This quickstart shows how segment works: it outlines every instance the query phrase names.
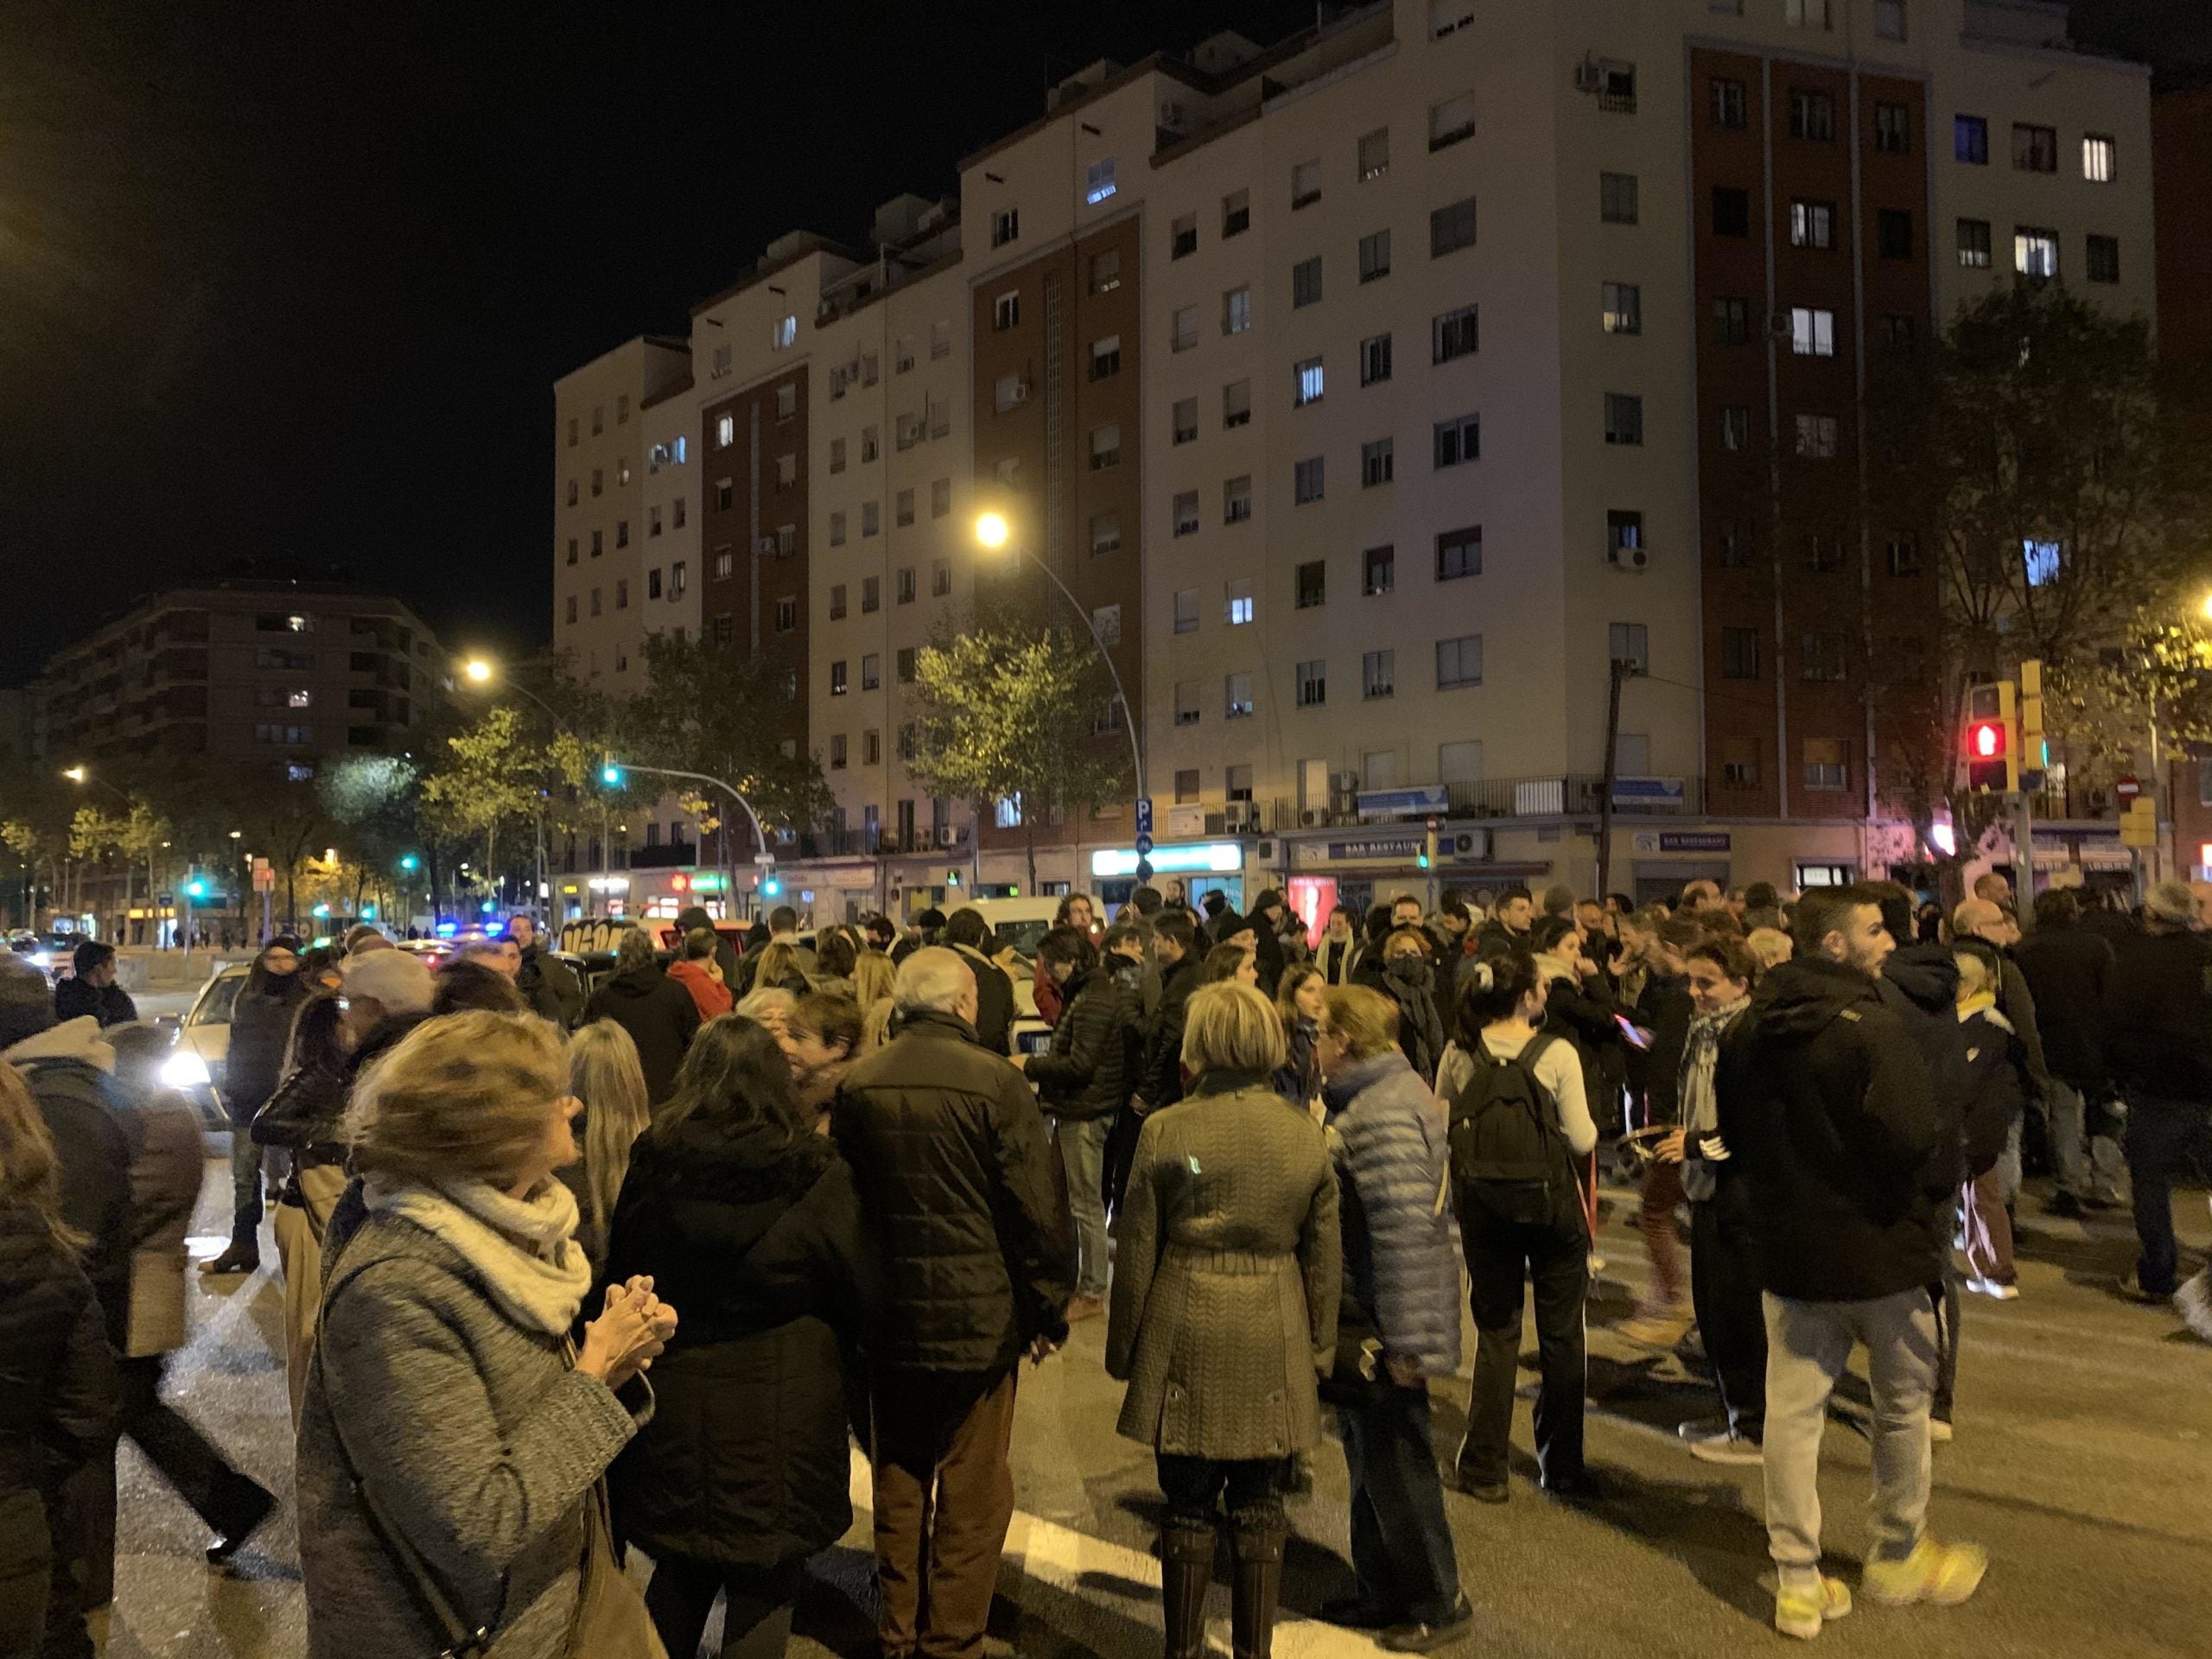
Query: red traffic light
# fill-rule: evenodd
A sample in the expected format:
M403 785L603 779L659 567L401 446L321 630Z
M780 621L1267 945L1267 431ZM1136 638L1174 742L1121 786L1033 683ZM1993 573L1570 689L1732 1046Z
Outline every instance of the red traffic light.
M1977 722L1971 729L1970 743L1973 754L1978 758L1987 759L1998 757L2003 753L2005 742L2003 726L1999 721Z

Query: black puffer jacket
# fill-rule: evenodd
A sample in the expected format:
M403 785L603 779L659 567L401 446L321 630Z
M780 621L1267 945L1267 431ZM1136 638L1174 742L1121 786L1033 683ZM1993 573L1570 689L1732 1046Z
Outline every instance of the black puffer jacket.
M272 975L257 964L238 993L234 1004L220 1085L223 1101L233 1124L250 1125L260 1108L276 1090L282 1077L293 1019L312 988L305 974Z
M1352 982L1376 990L1395 1003L1399 1013L1398 1044L1408 1062L1426 1084L1433 1084L1446 1039L1434 991L1434 973L1425 957L1408 953L1387 964L1376 955L1363 956L1353 970Z
M2016 948L2013 955L2036 1005L2047 1065L2051 1074L2082 1092L2100 1093L2105 1080L2105 993L2116 954L2110 940L2075 922L2042 924Z
M1962 1112L1974 1084L1967 1068L1967 1043L1956 1013L1957 967L1949 945L1932 943L1899 946L1885 961L1876 988L1884 1006L1898 1015L1921 1055L1931 1090L1938 1099Z
M563 962L535 942L528 950L523 951L516 984L536 1013L565 1029L572 1026L583 1007L585 998L583 988L574 971Z
M1932 1094L1924 1065L1902 1017L1884 1006L1873 978L1822 958L1798 958L1779 964L1761 981L1750 1008L1725 1037L1717 1086L1720 1132L1746 1182L1763 1287L1778 1296L1807 1300L1868 1300L1940 1282L1950 1246L1951 1218L1961 1172L1962 1122L1959 1101Z
M117 1376L99 1302L79 1265L54 1242L44 1219L29 1205L19 1201L0 1205L0 1497L29 1490L50 1491L94 1453L113 1434L117 1405Z
M1006 971L980 952L969 947L959 946L955 948L974 976L976 983L978 1010L974 1027L979 1044L994 1053L1010 1056L1016 1005L1014 986Z
M1630 1052L1625 1066L1631 1090L1642 1093L1645 1124L1675 1124L1679 1119L1679 1075L1694 1009L1686 977L1653 971L1647 977L1637 1003L1636 1023L1652 1033L1649 1050Z
M2014 1121L2021 1116L2024 1103L2024 1047L2007 1020L1995 1007L1988 1007L1958 1023L1964 1039L1967 1091L1963 1103L1965 1174L1975 1178L1996 1166Z
M832 1131L853 1170L890 1295L870 1351L877 1366L981 1373L1011 1365L1037 1336L1062 1340L1077 1260L1060 1175L1036 1102L1019 1072L976 1043L972 1027L949 1013L904 1014L897 1038L850 1066L832 1109Z
M1144 1059L1135 1093L1154 1109L1176 1103L1183 1097L1181 1056L1189 995L1200 986L1204 965L1195 945L1184 957L1161 971L1160 1000L1146 1036Z
M2120 1090L2171 1101L2212 1103L2212 940L2191 931L2151 933L2122 950L2107 977L2105 1003L2107 1067Z
M1116 975L1101 964L1069 981L1064 1014L1052 1033L1049 1052L1031 1058L1027 1068L1028 1077L1037 1084L1045 1110L1066 1122L1084 1122L1114 1116L1132 1093L1135 1068L1131 1058L1137 1021L1135 995Z
M137 1021L137 1015L134 1001L118 984L96 988L79 977L62 981L56 986L54 1001L57 1018L62 1020L90 1015L103 1027Z
M678 1068L702 1022L696 1004L681 983L670 978L656 962L611 977L594 994L586 1007L586 1020L609 1019L626 1031L637 1046L650 1103L657 1106L668 1099Z
M832 1544L851 1524L842 1344L872 1331L881 1296L849 1169L827 1138L697 1115L668 1130L651 1129L635 1144L612 1225L607 1282L645 1273L682 1315L677 1337L652 1369L656 1414L613 1467L614 1497L625 1533L655 1554L766 1569L801 1560Z

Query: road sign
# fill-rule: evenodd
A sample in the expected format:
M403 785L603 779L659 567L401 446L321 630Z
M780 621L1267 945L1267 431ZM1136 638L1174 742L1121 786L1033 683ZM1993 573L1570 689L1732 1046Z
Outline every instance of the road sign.
M258 893L272 893L275 884L275 874L272 868L264 863L257 864L252 874L253 890Z
M2116 799L2125 806L2133 803L2141 796L2141 785L2139 780L2133 776L2123 776L2114 780L2113 791Z
M2138 797L2120 819L2120 837L2124 845L2133 847L2152 847L2158 844L2158 832L2155 804L2146 798Z
M1135 824L1139 853L1150 851L1150 840L1154 830L1154 803L1150 798L1139 798L1135 803Z
M1154 850L1154 839L1148 830L1140 830L1134 839L1134 849L1141 858L1147 856Z

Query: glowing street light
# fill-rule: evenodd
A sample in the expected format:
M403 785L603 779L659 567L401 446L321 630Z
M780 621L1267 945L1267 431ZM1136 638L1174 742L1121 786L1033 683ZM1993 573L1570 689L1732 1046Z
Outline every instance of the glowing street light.
M463 672L469 680L479 684L488 683L494 677L496 671L495 665L488 660L480 658L473 658L465 662Z
M987 512L978 517L976 525L976 542L987 550L996 550L1005 547L1010 537L1010 527L1005 516L996 512Z
M71 781L79 784L85 784L88 779L87 769L82 764L65 769L61 775Z

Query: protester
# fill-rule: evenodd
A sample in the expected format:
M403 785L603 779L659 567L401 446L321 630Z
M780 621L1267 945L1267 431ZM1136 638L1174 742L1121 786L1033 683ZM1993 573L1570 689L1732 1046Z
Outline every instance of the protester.
M1584 1098L1581 1067L1570 1046L1541 1032L1546 990L1531 957L1516 951L1478 962L1465 981L1457 1007L1457 1036L1440 1069L1439 1092L1450 1111L1452 1185L1469 1274L1478 1345L1465 1440L1457 1454L1455 1478L1461 1490L1485 1503L1507 1499L1507 1459L1525 1294L1533 1294L1541 1381L1534 1421L1541 1484L1548 1494L1570 1498L1587 1495L1583 1417L1586 1371L1584 1322L1591 1240L1574 1166L1595 1147L1598 1134Z
M894 968L899 965L918 949L939 944L947 919L944 912L931 906L912 917L909 929L893 947L890 954Z
M2109 1105L2109 1084L2105 1062L2105 1004L2107 980L2116 957L2111 942L2081 925L2081 895L2073 888L2051 888L2035 897L2035 929L2012 953L2036 1007L2049 1074L2044 1096L2056 1183L2045 1212L2070 1218L2119 1203L2118 1173L2123 1161Z
M1197 931L1184 912L1166 909L1154 925L1154 953L1161 971L1160 995L1147 1038L1144 1063L1132 1108L1138 1116L1182 1098L1181 1052L1188 996L1203 983L1203 962L1196 953Z
M624 932L618 946L613 973L593 995L585 1009L588 1020L610 1019L627 1031L637 1047L651 1102L666 1099L684 1052L701 1024L699 1008L682 985L670 979L658 963L651 938L640 929Z
M1436 1000L1436 979L1427 955L1433 947L1425 931L1418 925L1394 926L1376 954L1363 957L1353 974L1353 982L1389 997L1399 1011L1398 1042L1409 1064L1425 1084L1433 1081L1446 1039Z
M1006 971L995 962L995 943L982 914L972 907L963 907L953 912L943 929L944 944L960 955L973 972L977 986L978 1010L974 1021L978 1041L990 1052L1010 1055L1015 1006L1013 984Z
M204 1275L257 1271L260 1262L258 1232L264 1212L262 1148L251 1138L251 1122L279 1084L293 1017L313 988L300 973L299 942L290 935L277 935L261 951L233 1005L219 1093L232 1127L231 1154L233 1207L232 1239L225 1250L199 1266Z
M431 977L429 1012L434 1017L469 1011L509 1014L531 1013L531 1005L517 983L495 967L489 959L480 957L456 957L443 963Z
M1694 921L1670 918L1657 922L1647 935L1647 973L1634 1021L1650 1034L1648 1047L1629 1052L1624 1069L1635 1090L1641 1058L1643 1126L1672 1128L1679 1122L1678 1090L1682 1060L1695 1011L1688 988L1687 953L1704 941L1704 931ZM1621 1334L1643 1345L1669 1351L1682 1341L1692 1319L1688 1270L1675 1216L1683 1200L1678 1165L1653 1160L1643 1171L1638 1224L1651 1270L1651 1280L1631 1319L1618 1327Z
M1258 1659L1269 1656L1287 1529L1280 1491L1285 1460L1320 1440L1317 1371L1332 1356L1341 1274L1338 1186L1319 1128L1283 1108L1268 1081L1285 1058L1281 1027L1266 1000L1247 985L1209 985L1189 997L1180 1057L1192 1076L1191 1092L1180 1103L1150 1114L1140 1136L1124 1200L1106 1355L1107 1374L1128 1384L1117 1427L1121 1435L1152 1447L1168 1511L1160 1541L1168 1659L1198 1659L1205 1652L1205 1603L1224 1502L1235 1567L1231 1599L1233 1651Z
M522 966L522 956L519 947L514 939L502 933L467 938L462 941L457 956L460 960L479 963L499 973L512 983L518 982Z
M518 963L514 981L534 1012L565 1029L572 1026L582 1013L585 999L584 988L575 972L552 951L532 917L518 913L508 919L507 935L518 950Z
M787 989L776 988L753 991L741 998L733 1011L737 1015L763 1025L782 1041L787 1039L790 1020L798 1005L798 998Z
M1446 1117L1397 1044L1398 1006L1364 986L1331 990L1319 1041L1333 1158L1341 1179L1344 1323L1363 1328L1372 1345L1355 1377L1337 1368L1339 1422L1350 1476L1351 1541L1356 1589L1351 1600L1323 1612L1332 1622L1377 1630L1385 1650L1424 1652L1460 1637L1474 1617L1461 1588L1431 1435L1430 1381L1450 1379L1460 1361L1459 1269L1452 1216L1439 1198L1446 1187L1448 1154Z
M772 1032L786 1057L798 1108L811 1128L826 1133L834 1098L852 1061L859 1056L864 1022L858 1005L848 998L823 993L811 993L796 1002L781 1032Z
M1936 1314L1928 1287L1942 1279L1961 1160L1959 1106L1931 1092L1927 1069L1901 1016L1883 1005L1875 981L1893 946L1878 907L1851 891L1812 891L1799 900L1793 920L1798 956L1765 976L1749 1014L1729 1035L1719 1100L1720 1134L1745 1176L1761 1274L1769 1344L1764 1444L1767 1529L1778 1577L1774 1624L1783 1633L1805 1638L1851 1610L1848 1588L1821 1573L1818 1466L1830 1395L1854 1344L1866 1347L1872 1400L1873 1547L1861 1584L1878 1601L1958 1603L1973 1594L1987 1567L1980 1549L1936 1543L1923 1526L1930 1482L1929 1402L1937 1366Z
M753 969L745 982L749 990L781 989L798 996L805 995L814 987L797 944L790 939L774 938L757 953L745 958Z
M1201 982L1207 985L1225 982L1234 982L1255 988L1259 977L1254 952L1246 944L1224 943L1214 945L1207 954L1203 966Z
M795 995L803 995L809 987L803 982L817 967L814 951L798 941L798 913L790 906L779 906L768 913L768 937L758 949L750 944L739 963L738 977L732 982L734 993L741 1000L754 988L776 986L792 990ZM775 971L781 977L760 978L762 969L770 965L768 951L779 944L786 947L789 954L774 958Z
M73 1552L65 1498L71 1484L105 1467L117 1423L119 1389L101 1305L79 1262L85 1236L67 1222L62 1199L63 1171L44 1116L24 1082L10 1066L0 1065L0 1654L78 1659L94 1651L80 1586L73 1582ZM44 976L25 963L24 975L37 980L40 1006L47 1006Z
M869 1332L880 1291L851 1175L832 1141L815 1134L776 1038L753 1021L724 1016L706 1023L686 1056L670 1099L631 1151L603 1276L618 1284L640 1276L684 1311L682 1324L652 1371L657 1412L613 1467L614 1508L624 1535L648 1550L655 1563L646 1603L670 1655L695 1656L717 1594L725 1599L721 1653L728 1659L766 1659L784 1654L804 1560L837 1540L852 1522L842 1347Z
M1274 998L1286 963L1281 929L1289 911L1281 891L1271 888L1260 892L1246 915L1254 934L1253 945L1257 978L1255 987L1264 997Z
M710 928L695 928L683 935L679 959L669 965L668 975L690 995L703 1022L731 1011L735 999L716 961L722 943Z
M853 999L865 1017L870 1012L890 1000L896 969L887 955L871 950L862 953L855 963L853 976Z
M1528 888L1517 886L1505 889L1498 894L1490 919L1478 931L1477 954L1486 957L1507 951L1527 951L1529 944L1528 935L1535 918L1535 902Z
M817 948L817 970L806 976L809 990L850 1000L854 995L853 972L863 949L849 930L835 927L818 935Z
M62 1020L90 1015L104 1028L136 1020L138 1016L132 998L116 982L118 968L115 947L102 941L86 940L77 945L73 954L73 977L59 982L54 989L56 1018Z
M1322 938L1314 947L1314 960L1328 984L1333 987L1349 982L1357 941L1353 930L1351 912L1340 905L1331 911Z
M1961 1206L1968 1290L2005 1301L2018 1298L2010 1209L2017 1196L2019 1172L2016 1160L2008 1169L2005 1155L2008 1141L2016 1147L2024 1096L2025 1047L1996 1004L2002 971L1996 950L1974 939L1960 939L1953 946L1958 975L1956 1017L1965 1036L1967 1088L1961 1098L1965 1166Z
M649 1096L636 1046L626 1029L610 1019L589 1021L576 1031L569 1046L569 1092L580 1106L571 1127L581 1156L556 1172L576 1201L579 1217L574 1236L597 1273L606 1262L610 1227L635 1142L649 1120Z
M976 1038L977 971L962 951L932 947L915 951L899 969L894 990L899 1035L850 1067L833 1109L833 1135L853 1170L889 1296L872 1333L872 1455L881 1644L887 1654L979 1652L1014 1500L1007 1462L1020 1358L1040 1360L1064 1343L1075 1261L1042 1116L1021 1077Z
M705 907L696 904L685 907L677 912L674 922L681 938L686 940L695 932L703 928L714 936L715 970L721 982L736 995L740 979L740 960L736 947L717 927L714 918Z
M1275 1088L1287 1102L1302 1109L1315 1110L1322 1097L1322 1071L1318 1042L1327 1015L1329 987L1320 969L1309 963L1287 968L1279 983L1275 1006L1287 1039L1286 1062L1274 1077Z
M582 1650L570 1643L585 1582L607 1599L591 1609L597 1631L615 1625L638 1645L597 1643L598 1651L642 1652L645 1611L620 1574L603 1517L601 1478L650 1410L648 1392L630 1386L674 1333L677 1316L643 1279L610 1286L577 1351L569 1342L593 1274L574 1237L576 1201L554 1172L575 1160L569 1074L557 1032L536 1018L471 1012L426 1022L404 1036L361 1081L347 1118L368 1214L327 1265L327 1294L303 1407L296 1473L310 1659L455 1650L477 1630L502 1659L547 1659ZM431 1614L433 1585L452 1623Z

